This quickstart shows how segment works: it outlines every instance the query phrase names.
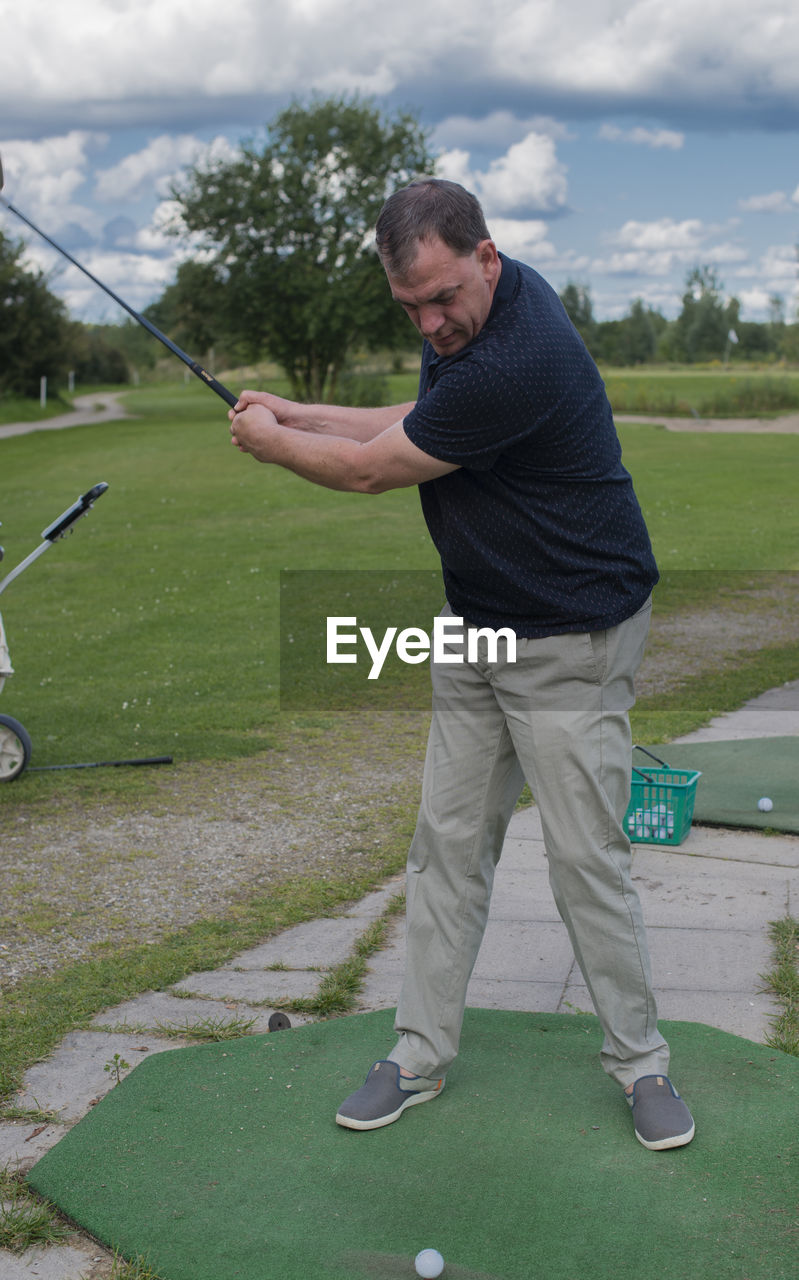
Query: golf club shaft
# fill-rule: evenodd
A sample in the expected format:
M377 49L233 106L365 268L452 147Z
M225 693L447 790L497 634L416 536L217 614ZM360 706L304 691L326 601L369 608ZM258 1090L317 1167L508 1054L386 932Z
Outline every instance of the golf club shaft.
M4 197L0 194L0 202L57 251L106 293L169 350L181 360L188 368L232 408L237 403L238 397L216 379L174 343L153 324L129 305L110 288L95 276L66 250L53 240Z
M125 766L144 766L162 764L173 764L173 756L158 756L156 757L101 761L96 762L40 766L30 769L29 772L70 770Z

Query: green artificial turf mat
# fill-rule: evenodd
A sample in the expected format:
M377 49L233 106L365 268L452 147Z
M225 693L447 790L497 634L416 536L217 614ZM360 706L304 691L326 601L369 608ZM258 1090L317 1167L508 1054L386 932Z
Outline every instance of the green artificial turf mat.
M715 825L775 830L787 833L799 833L799 736L655 745L648 749L675 769L700 770L702 775L697 784L694 821ZM758 801L763 795L773 800L773 809L767 813L758 810ZM647 758L634 750L634 765L646 774Z
M391 1011L364 1014L228 1043L169 1051L144 1061L34 1167L28 1181L78 1224L126 1257L144 1256L163 1280L413 1280L413 1257L423 1247L438 1248L447 1262L442 1280L616 1280L657 1275L660 1280L713 1276L717 1280L796 1280L798 1227L796 1163L799 1060L700 1024L663 1024L672 1045L674 1078L694 1110L698 1135L688 1148L652 1154L636 1142L624 1096L598 1065L599 1027L593 1016L467 1010L461 1053L440 1099L410 1110L393 1126L368 1132L344 1131L333 1122L337 1105L394 1042Z

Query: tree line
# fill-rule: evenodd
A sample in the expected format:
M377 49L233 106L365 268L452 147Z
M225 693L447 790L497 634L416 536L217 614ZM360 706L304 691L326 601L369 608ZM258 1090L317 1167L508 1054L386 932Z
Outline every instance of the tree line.
M595 320L589 287L570 282L560 295L568 314L594 357L601 364L625 367L639 364L727 362L731 359L756 362L796 362L799 358L799 325L786 323L784 300L777 294L769 299L769 319L762 323L740 320L740 302L734 297L725 300L723 285L711 265L693 267L687 274L680 315L672 322L637 298L624 318L608 321Z
M436 172L427 132L412 112L382 113L371 102L355 96L296 101L267 125L262 142L244 141L232 158L209 160L189 169L172 185L177 217L173 232L192 244L193 256L179 267L174 281L144 315L198 358L213 349L226 365L269 358L283 368L296 398L334 401L356 361L367 352L401 352L410 345L407 319L391 298L371 241L371 231L386 195L414 176ZM724 297L723 286L711 267L698 265L687 276L680 315L671 321L636 298L626 317L609 321L595 320L589 286L570 281L560 298L597 362L617 366L670 362L799 361L799 324L787 324L782 299L772 298L767 323L742 322L738 300ZM58 387L72 370L81 383L126 383L135 369L151 369L161 352L150 336L132 319L116 325L87 325L71 320L63 303L51 292L45 274L23 266L24 244L0 234L0 392L37 396L41 375Z

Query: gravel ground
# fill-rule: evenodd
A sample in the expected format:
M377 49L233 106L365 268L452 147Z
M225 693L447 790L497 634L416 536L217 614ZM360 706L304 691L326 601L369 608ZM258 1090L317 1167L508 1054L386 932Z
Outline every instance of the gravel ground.
M290 878L308 874L318 879L368 871L381 842L411 828L425 739L424 718L420 713L403 727L401 750L381 748L379 724L359 752L342 763L327 734L324 742L298 742L288 754L274 752L232 763L185 764L151 771L148 792L121 805L114 801L90 806L61 797L56 814L40 805L15 804L6 812L0 855L0 988L86 957L101 944L149 943L203 918L220 918L241 902L264 895Z
M645 657L636 682L638 697L645 697L669 692L691 677L727 667L733 668L740 658L765 647L778 647L799 641L799 574L782 573L772 575L770 581L758 575L761 585L749 587L741 586L725 598L722 610L716 607L711 610L692 609L663 619L654 615Z

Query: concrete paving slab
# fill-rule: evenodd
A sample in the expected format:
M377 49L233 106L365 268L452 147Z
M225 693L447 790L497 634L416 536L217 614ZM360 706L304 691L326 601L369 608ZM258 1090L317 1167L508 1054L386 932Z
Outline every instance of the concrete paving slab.
M740 992L714 992L667 989L657 993L658 1010L660 1018L677 1021L700 1022L762 1045L766 1042L777 1008L775 1004L768 996L753 994L751 990Z
M531 923L556 924L561 921L546 876L531 873L527 877L512 872L497 878L491 905L491 918L497 921L527 920Z
M383 1009L396 1008L399 998L402 979L401 967L392 973L370 971L365 978L358 1000L357 1012L371 1012Z
M399 968L395 974L375 973L367 973L361 988L357 1009L358 1014L369 1014L379 1009L396 1009L399 998L399 989L402 985L402 974Z
M754 829L747 831L695 825L690 830L685 840L678 846L637 845L636 851L647 849L659 849L666 859L683 857L698 858L709 857L732 861L789 867L799 870L799 837L792 835L769 835Z
M518 839L543 841L543 834L541 824L540 812L534 804L514 811L507 831L506 840L512 841Z
M661 855L642 853L635 858L634 883L641 899L646 922L650 926L668 925L712 930L760 927L767 930L770 923L786 914L791 894L791 876L784 868L736 863L731 865L722 861L709 859L699 863L683 862L669 873L664 869ZM799 893L799 874L793 875Z
M369 894L357 902L348 910L342 913L345 918L356 918L372 922L384 914L395 897L404 891L404 874L400 874L391 878L384 887Z
M561 1007L564 986L562 982L530 981L517 981L509 979L482 979L475 974L470 981L467 994L468 1007L506 1010L524 1012L557 1012Z
M291 970L330 969L350 958L355 944L368 926L369 919L356 915L310 921L291 928L265 943L240 954L232 961L221 968L219 972L234 970L266 970L275 965L282 965Z
M742 708L715 718L706 725L690 734L674 740L681 743L736 740L767 737L778 737L799 735L799 681L793 681L763 694L745 703Z
M98 1029L142 1029L155 1032L160 1028L176 1029L212 1021L222 1027L230 1024L252 1021L251 1034L267 1033L271 1010L255 1009L244 1004L204 999L179 998L164 992L150 992L103 1012L93 1019L92 1026Z
M67 1133L70 1126L16 1121L0 1121L0 1169L21 1170L26 1171ZM2 1266L0 1266L0 1277L2 1277Z
M94 1101L104 1096L115 1084L112 1074L104 1069L116 1053L133 1068L151 1054L184 1047L185 1042L149 1036L140 1040L123 1033L107 1033L96 1031L69 1032L50 1059L30 1067L24 1078L23 1089L14 1100L15 1107L55 1112L62 1123L75 1122L84 1116Z
M269 1005L276 1000L306 998L315 996L323 975L317 972L297 970L277 971L220 969L191 975L177 984L174 989L187 992L194 995L207 996L224 1001L239 1001L244 1003Z
M529 836L515 836L507 835L503 845L502 856L503 867L526 871L533 869L541 871L546 871L548 867L543 839Z
M698 990L667 989L657 988L656 995L659 1019L666 1020L696 1022L715 1027L759 1044L764 1044L776 1007L767 995L754 995L751 990L714 992ZM558 1012L572 1012L595 1013L589 990L578 979L566 988ZM679 1043L675 1041L671 1045L672 1051L679 1052Z
M405 961L404 920L399 926L396 934L380 952L375 954L369 959L368 968L369 973L377 977L384 977L392 982L403 973Z
M762 930L713 931L710 936L703 930L649 927L648 933L654 985L658 992L669 990L718 992L729 991L755 991L762 986L759 975L765 973L772 964L772 946Z
M87 1241L44 1248L36 1247L17 1257L5 1250L0 1251L0 1280L97 1280L110 1274L111 1256L93 1241Z
M759 991L759 975L772 963L768 924L785 914L791 889L799 902L799 886L794 869L799 839L780 839L769 856L779 863L747 861L747 852L770 841L759 833L733 833L713 829L691 833L692 848L642 845L634 850L634 872L648 925L663 1018L697 1020L763 1042L776 1006ZM517 812L498 868L489 921L468 994L468 1003L485 1007L562 1011L593 1008L550 893L542 848L535 837L541 826L536 810ZM396 919L383 950L371 958L361 1008L388 1008L397 1005L404 966L404 919Z
M557 982L565 984L574 961L571 947L564 925L533 922L489 919L472 978L496 981Z

